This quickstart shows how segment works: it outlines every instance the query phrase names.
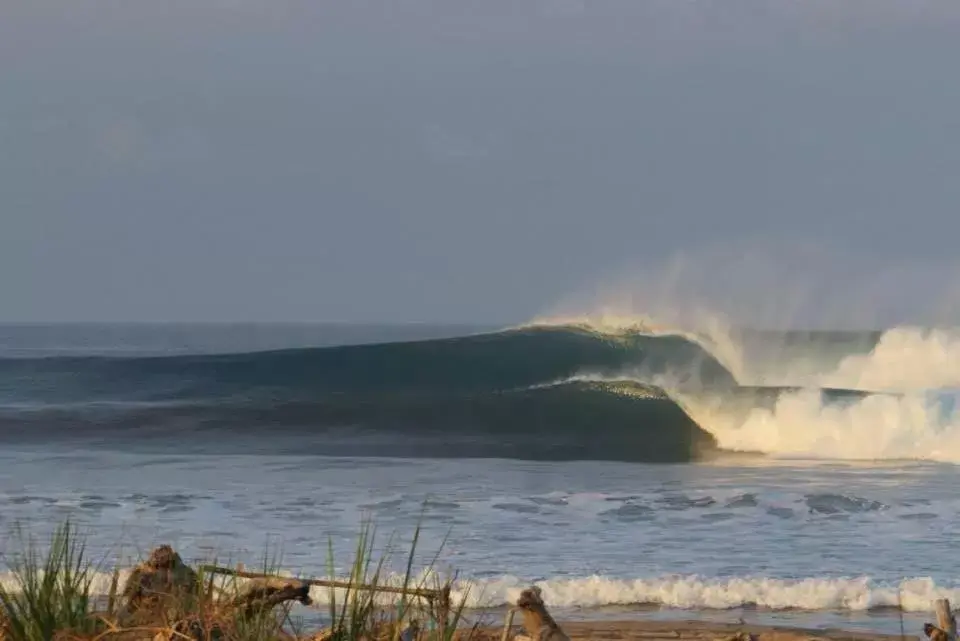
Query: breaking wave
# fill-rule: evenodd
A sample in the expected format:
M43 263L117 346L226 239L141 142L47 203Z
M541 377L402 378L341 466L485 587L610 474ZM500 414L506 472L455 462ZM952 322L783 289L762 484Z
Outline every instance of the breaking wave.
M782 456L853 460L924 460L960 463L960 417L955 412L957 396L953 391L901 394L871 394L826 398L822 390L801 389L780 394L766 408L756 403L738 411L725 409L731 399L688 399L684 405L689 413L715 437L720 448L761 452Z
M637 579L620 579L598 576L579 578L558 578L537 582L547 602L558 607L595 607L609 605L652 605L693 610L756 607L771 609L834 610L862 611L881 608L901 608L906 611L929 611L931 602L937 598L960 598L960 590L955 586L938 586L931 578L909 578L897 583L877 581L867 577L785 579L762 577L711 578L694 575L682 575ZM526 585L515 577L502 577L482 583L474 606L496 606L513 602Z
M661 462L691 461L731 450L782 456L848 459L917 459L960 462L960 418L955 411L960 383L960 333L899 327L876 336L868 333L856 341L830 334L796 336L731 330L717 324L704 333L678 329L641 318L550 318L502 331L442 339L228 354L135 357L75 356L0 359L0 439L7 441L95 438L105 442L155 447L184 435L209 438L223 448L244 448L255 438L259 448L321 454L515 458L545 460L588 459Z
M754 576L712 578L695 575L671 575L647 578L625 579L595 575L575 578L553 578L537 581L547 602L557 608L586 608L616 605L647 605L690 610L722 610L746 607L754 607L775 610L819 610L862 611L891 608L911 612L928 612L934 599L947 598L954 602L960 599L960 587L953 585L939 585L929 577L906 578L898 582L879 581L867 576L834 578L820 577L789 579ZM454 583L451 598L458 603L463 599L470 609L498 607L514 603L523 589L531 583L511 574L480 580L461 580ZM97 573L90 587L94 595L107 595L110 589L113 573ZM316 586L310 589L315 608L325 608L330 601L331 590ZM2 573L0 583L5 589L17 591L18 581L8 573ZM382 577L381 584L403 585L403 575L396 574ZM414 579L416 584L434 585L432 581L443 577L421 574ZM344 595L341 590L333 590L337 602L342 602ZM120 571L120 582L126 581L130 571Z

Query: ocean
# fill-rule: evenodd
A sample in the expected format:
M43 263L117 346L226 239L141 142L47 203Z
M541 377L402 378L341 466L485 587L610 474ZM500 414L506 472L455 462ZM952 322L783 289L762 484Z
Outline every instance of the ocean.
M104 584L114 564L129 567L158 543L171 543L188 559L262 565L266 553L291 572L320 576L345 572L363 521L376 524L379 551L397 550L388 567L400 571L413 530L421 523L418 566L458 575L456 586L477 617L495 612L532 582L541 586L547 603L570 617L700 618L898 632L902 624L914 633L940 595L960 603L960 584L951 552L959 515L960 416L954 410L960 379L960 333L907 327L863 332L683 331L637 322L560 319L509 327L297 325L0 325L0 526L5 554L16 545L17 527L39 538L68 518L85 532L90 554L104 562Z

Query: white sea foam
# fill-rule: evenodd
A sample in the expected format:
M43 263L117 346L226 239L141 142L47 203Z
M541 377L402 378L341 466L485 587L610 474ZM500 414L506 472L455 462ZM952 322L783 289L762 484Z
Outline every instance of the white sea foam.
M807 385L809 389L782 393L771 408L754 408L745 416L722 409L723 404L703 398L690 398L674 392L675 397L701 426L712 433L724 449L758 451L778 455L861 460L894 459L913 459L960 463L960 415L956 412L960 382L960 334L951 330L930 330L904 327L886 331L870 353L851 355L843 359L835 369L811 380L786 378L785 384ZM883 392L841 402L825 402L819 390L823 387ZM663 379L659 381L670 392L670 381Z
M956 600L960 595L960 588L939 586L931 578L910 578L894 584L878 582L868 577L783 579L759 577L711 578L692 575L625 580L598 576L556 579L537 582L547 603L560 607L593 607L607 605L649 604L682 609L729 609L748 605L774 609L841 610L864 610L901 605L906 611L929 611L933 599L944 597ZM470 605L497 605L513 602L526 585L515 577L506 576L480 584L477 600Z
M933 600L941 597L960 602L960 586L938 584L929 577L906 578L898 582L882 582L865 576L836 578L818 577L787 579L752 576L725 578L712 578L693 575L671 575L659 577L623 579L595 575L575 578L553 578L535 582L542 590L545 601L554 607L597 607L611 605L651 605L688 610L725 609L752 606L773 609L832 610L862 611L887 607L920 612L929 611ZM452 585L451 598L455 604L465 600L467 608L496 607L515 602L520 592L531 583L516 576L505 575L480 581L461 580ZM329 604L331 593L329 588L314 586L310 594L318 608ZM96 594L108 594L111 578L108 572L95 575L93 589ZM0 574L3 588L17 590L17 584L11 574ZM393 574L383 583L399 586L404 578ZM434 577L419 576L414 583L427 579L426 585L433 585ZM345 593L336 589L334 596L342 602ZM379 600L388 604L393 598L384 594ZM129 574L122 572L121 581Z
M818 382L824 386L871 390L889 390L893 391L920 390L948 387L960 387L960 333L955 330L900 327L885 332L877 344L869 353L848 356L842 360L835 370L822 376Z
M689 399L683 405L699 425L713 434L723 449L764 452L773 455L854 460L910 459L960 463L960 418L952 413L952 394L913 394L901 396L873 395L837 404L824 403L819 390L803 390L781 394L771 409L753 408L743 420Z

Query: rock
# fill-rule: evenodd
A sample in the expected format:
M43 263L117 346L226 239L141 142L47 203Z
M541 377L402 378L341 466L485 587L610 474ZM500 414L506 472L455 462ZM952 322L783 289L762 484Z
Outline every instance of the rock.
M529 637L534 641L569 641L569 637L562 630L547 610L542 597L542 590L535 585L523 591L515 604L523 616L523 627Z
M948 633L936 626L930 623L925 623L923 627L924 634L932 641L948 641L949 637Z
M182 558L168 545L161 545L152 551L148 559L134 568L124 585L121 595L123 600L119 616L121 624L167 621L180 619L179 615L193 607L193 602L199 594L200 588L197 573L183 562Z

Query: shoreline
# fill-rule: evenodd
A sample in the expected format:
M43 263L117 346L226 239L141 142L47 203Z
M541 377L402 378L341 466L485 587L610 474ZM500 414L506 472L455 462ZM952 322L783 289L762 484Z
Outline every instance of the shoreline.
M922 633L924 623L936 621L933 602L928 612L899 612L893 609L865 611L843 611L779 610L750 609L710 610L664 608L656 606L608 606L596 608L552 607L547 603L548 609L562 628L572 637L579 639L602 638L657 641L661 639L724 640L743 632L771 639L770 634L776 632L776 639L876 639L881 640L926 639ZM476 625L484 641L500 641L509 605L465 609L459 627L466 630ZM324 628L330 624L325 605L315 604L308 607L296 605L293 613L311 628ZM516 633L522 634L519 617L514 620L510 640Z
M672 621L615 620L589 621L574 619L559 619L558 623L571 639L620 639L627 641L723 640L740 638L746 640L745 634L758 641L800 641L814 639L833 641L887 641L922 638L922 630L913 631L906 629L904 635L878 633L836 628L817 629L787 626L713 622L691 619Z
M573 612L567 609L557 609L554 616L560 628L574 641L605 639L628 641L901 641L926 640L922 630L924 622L937 620L931 603L931 611L927 613L914 612L911 617L903 617L903 632L886 632L868 624L877 618L868 616L861 617L862 627L830 624L819 626L802 623L815 617L814 613L804 613L797 617L797 623L775 621L776 615L767 617L768 622L752 621L726 612L722 620L710 619L710 613L694 610L663 610L599 613L595 611ZM461 625L464 630L477 626L471 641L501 641L508 607L484 609L482 614L467 611ZM508 641L529 641L521 624L521 619L518 615L514 620L507 637ZM899 618L891 614L890 619L895 620L899 629Z

